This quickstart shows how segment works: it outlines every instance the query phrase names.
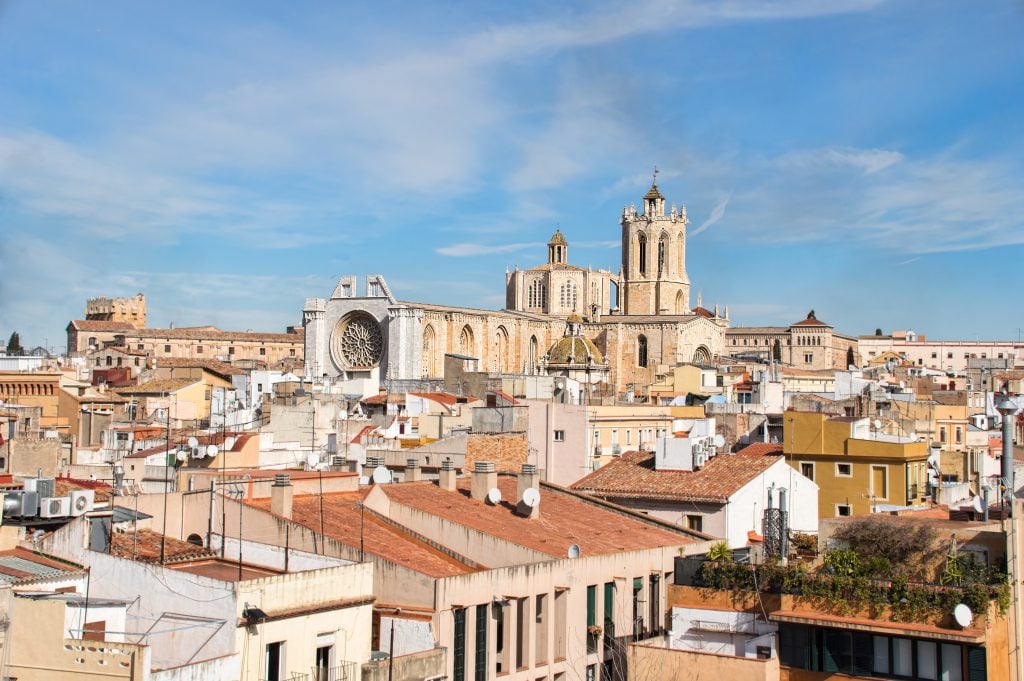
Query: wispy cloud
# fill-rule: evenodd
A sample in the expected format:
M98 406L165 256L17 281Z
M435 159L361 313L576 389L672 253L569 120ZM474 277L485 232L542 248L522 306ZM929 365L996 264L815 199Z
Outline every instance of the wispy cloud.
M539 242L527 242L523 243L501 244L491 245L471 243L459 243L437 248L435 252L441 255L451 257L469 257L518 252L529 250L543 249L544 244Z
M719 200L712 210L708 218L697 228L689 232L690 237L696 236L707 230L710 227L718 222L724 217L727 206L732 195L731 191L726 196Z
M901 265L905 265L914 263L921 260L921 256L917 256L899 262L896 264Z

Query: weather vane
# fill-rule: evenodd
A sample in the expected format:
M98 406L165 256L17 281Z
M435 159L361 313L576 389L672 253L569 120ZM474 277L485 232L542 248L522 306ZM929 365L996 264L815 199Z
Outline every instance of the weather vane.
M653 171L652 184L656 186L656 179L658 172L657 166L655 164Z

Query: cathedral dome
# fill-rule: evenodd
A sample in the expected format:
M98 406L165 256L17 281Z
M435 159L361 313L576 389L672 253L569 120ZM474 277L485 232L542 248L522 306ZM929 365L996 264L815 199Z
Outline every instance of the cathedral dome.
M588 364L588 358L592 358L595 365L605 364L603 355L592 341L582 336L566 336L555 343L548 352L548 365Z

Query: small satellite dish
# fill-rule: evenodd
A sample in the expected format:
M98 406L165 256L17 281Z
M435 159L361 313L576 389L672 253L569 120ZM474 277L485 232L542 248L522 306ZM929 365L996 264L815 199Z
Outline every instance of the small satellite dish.
M488 490L486 498L488 502L492 505L497 505L501 503L502 497L501 491L495 487Z
M318 453L312 453L307 456L307 465L310 470L315 470L320 463L320 457Z
M360 476L359 480L359 484L362 485L366 485L370 484L370 478L367 476Z
M978 513L984 513L984 506L982 498L979 496L975 496L972 500L972 506L974 510Z
M179 450L176 455L176 457L179 462L185 462L188 458L188 453L183 450Z
M959 625L963 628L970 626L973 622L973 614L969 607L966 604L960 603L953 610L953 616L958 625Z
M192 458L199 459L205 457L205 448L194 448L191 450Z
M572 558L576 558L580 557L581 553L581 549L577 544L573 543L568 548L567 553L567 557Z
M206 455L211 458L216 456L219 452L219 448L215 445L212 444L207 446L206 451Z
M873 420L873 425L876 430L880 429L882 426L882 422L878 419Z
M372 477L372 481L377 484L383 484L390 483L392 479L391 471L384 466L378 466L373 470Z
M716 448L722 448L725 444L725 438L720 434L716 434L714 437L714 444Z
M530 487L523 491L522 501L528 508L536 508L540 502L540 493L536 488Z
M193 436L188 438L187 443L189 447L190 448L195 449L198 445L198 439Z

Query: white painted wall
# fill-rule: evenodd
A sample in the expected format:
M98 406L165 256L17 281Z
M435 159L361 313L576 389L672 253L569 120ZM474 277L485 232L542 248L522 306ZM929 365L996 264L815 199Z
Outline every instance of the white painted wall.
M769 490L774 483L776 491L774 505L778 506L778 488L785 487L788 491L789 520L791 531L818 533L818 485L789 466L782 456L777 461L764 472L746 484L731 497L727 507L725 538L730 547L740 547L748 544L747 532L752 529L761 535L762 529L763 511L767 507Z

